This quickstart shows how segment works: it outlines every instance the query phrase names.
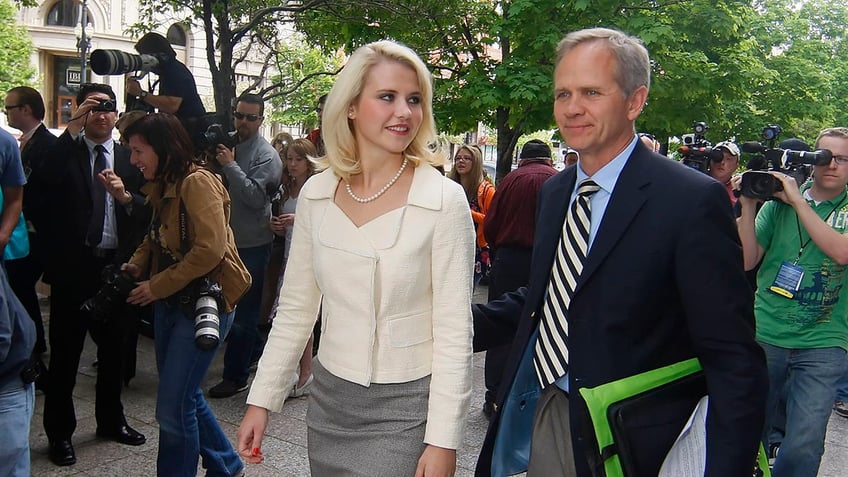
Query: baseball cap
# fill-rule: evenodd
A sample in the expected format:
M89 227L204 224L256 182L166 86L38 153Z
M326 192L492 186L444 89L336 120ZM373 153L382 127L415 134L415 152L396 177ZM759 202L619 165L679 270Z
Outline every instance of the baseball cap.
M730 141L723 141L716 144L715 149L724 148L734 156L740 156L740 151L737 145Z

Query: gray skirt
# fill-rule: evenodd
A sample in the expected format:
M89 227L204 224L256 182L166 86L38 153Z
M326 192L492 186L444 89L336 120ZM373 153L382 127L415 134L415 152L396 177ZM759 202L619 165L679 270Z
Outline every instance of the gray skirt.
M315 477L353 476L374 477L412 477L425 446L424 441L430 382L429 376L410 382L395 384L372 384L366 387L339 378L329 372L316 360L313 364L314 381L311 387L307 411L308 447L311 475Z

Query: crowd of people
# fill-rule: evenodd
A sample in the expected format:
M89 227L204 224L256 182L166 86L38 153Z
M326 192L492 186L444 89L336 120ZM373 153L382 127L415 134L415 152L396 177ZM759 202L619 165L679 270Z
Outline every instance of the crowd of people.
M740 195L739 147L730 140L718 143L706 175L663 157L657 139L634 129L651 89L649 52L639 39L616 30L596 27L567 34L554 53L553 116L566 144L566 168L558 173L547 143L531 139L520 150L518 167L495 186L485 173L480 147L462 143L448 155L436 147L432 75L415 51L392 41L372 42L354 51L329 93L318 99L319 127L302 139L281 132L270 143L259 134L266 111L262 96L240 94L233 109L234 142L198 152L190 124L133 81L136 98L161 108L121 124L119 141L112 139L118 118L115 93L105 84L81 84L72 118L58 139L45 129L43 97L31 87L14 87L5 96L5 112L22 137L0 133L0 242L4 255L0 284L0 436L0 475L29 476L29 428L36 384L45 393L43 422L51 461L59 467L76 464L73 389L87 333L97 345L96 435L135 447L148 439L127 423L121 399L142 318L151 315L157 368L158 476L194 476L199 464L212 476L244 476L246 463L263 462L262 442L271 417L289 398L310 395L306 421L311 475L453 476L471 398L472 352L486 350L484 412L491 422L477 462L477 476L591 476L620 465L631 475L659 475L684 423L703 405L704 434L692 476L748 476L768 457L775 477L817 475L831 409L848 418L848 127L822 130L813 147L832 153L803 184L781 171L769 172L781 186L771 201ZM643 376L693 361L699 370L681 387L655 394L646 386L623 424L596 420L592 393L611 384L645 382ZM246 409L234 443L227 438L205 398L235 397L247 390ZM51 285L49 332L45 335L34 286L39 279ZM222 380L205 392L200 386L215 355L223 347ZM472 290L486 279L489 303L471 305Z

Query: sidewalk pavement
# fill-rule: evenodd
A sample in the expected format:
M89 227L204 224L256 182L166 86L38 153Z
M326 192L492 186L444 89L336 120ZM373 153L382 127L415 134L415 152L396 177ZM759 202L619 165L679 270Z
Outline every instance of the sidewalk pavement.
M42 426L43 395L38 393L31 428L32 475L36 477L67 476L155 476L158 444L158 429L155 419L155 407L157 380L153 343L148 338L139 338L137 374L123 394L123 402L128 423L148 438L143 446L132 447L97 438L95 434L94 405L94 389L96 369L91 366L95 359L95 345L88 339L82 358L74 395L78 424L73 439L78 463L68 467L55 467L47 458L48 442ZM305 417L307 397L288 400L281 413L273 413L262 446L265 458L262 465L246 465L246 477L300 477L309 475L307 454ZM458 454L457 477L472 477L478 452L484 438L488 423L482 412L484 389L483 368L484 352L474 355L472 404L467 417L466 434ZM830 419L820 477L842 477L848 467L848 420L833 413ZM207 399L227 435L235 444L235 434L244 411L247 392L225 399ZM223 367L223 353L219 352L208 373L203 386L204 391L219 381ZM482 286L475 294L475 301L485 301L486 289Z

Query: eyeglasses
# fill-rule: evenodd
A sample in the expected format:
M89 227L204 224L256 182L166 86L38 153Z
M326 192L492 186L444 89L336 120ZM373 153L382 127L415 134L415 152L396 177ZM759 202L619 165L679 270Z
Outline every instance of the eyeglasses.
M255 114L246 114L242 113L235 111L237 112L233 112L233 115L236 119L243 120L245 119L250 122L254 122L263 117Z
M455 156L454 160L455 162L466 161L470 162L473 161L473 157L471 156Z
M832 155L832 160L837 161L835 162L839 165L844 165L848 164L848 156L834 155L833 157Z
M22 108L26 105L20 104L18 105L5 106L4 114L5 113L7 113L12 110L18 108Z

